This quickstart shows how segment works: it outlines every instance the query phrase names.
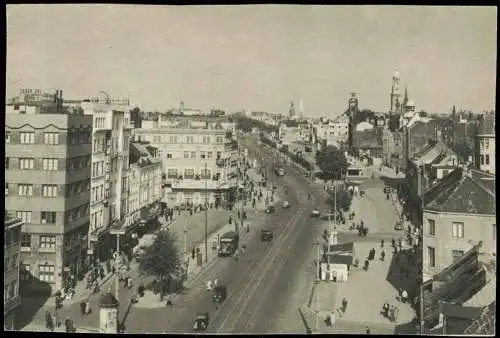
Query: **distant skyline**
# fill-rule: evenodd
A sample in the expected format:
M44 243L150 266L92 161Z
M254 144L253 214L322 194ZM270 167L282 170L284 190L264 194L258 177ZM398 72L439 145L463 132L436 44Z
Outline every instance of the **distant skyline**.
M302 97L305 116L336 116L344 112L351 92L357 92L360 107L385 112L391 107L389 97L393 72L398 69L401 77L401 94L407 84L410 99L414 101L417 109L435 113L449 112L452 106L477 112L494 109L496 89L496 7L352 6L305 6L283 5L231 6L73 5L7 5L7 97L16 96L20 88L63 89L65 99L78 99L96 97L102 89L113 97L130 96L132 103L147 111L166 111L183 101L186 107L202 109L220 108L234 111L243 109L283 113L289 110L290 102L294 100L297 113Z

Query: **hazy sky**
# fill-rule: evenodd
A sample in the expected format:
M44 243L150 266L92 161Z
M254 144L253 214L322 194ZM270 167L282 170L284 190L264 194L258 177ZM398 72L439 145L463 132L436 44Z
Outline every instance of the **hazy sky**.
M130 96L133 103L144 109L165 111L184 101L186 107L208 109L213 107L234 110L246 109L285 113L293 99L298 107L302 95L305 116L337 115L345 110L350 92L358 92L360 107L383 111L388 110L392 74L396 68L401 73L402 91L407 83L409 95L419 109L440 113L448 111L452 105L479 112L485 109L493 109L495 104L496 66L496 7L340 6L182 6L74 5L8 5L7 10L7 96L14 96L20 88L63 89L66 100L97 96L101 89L116 97Z

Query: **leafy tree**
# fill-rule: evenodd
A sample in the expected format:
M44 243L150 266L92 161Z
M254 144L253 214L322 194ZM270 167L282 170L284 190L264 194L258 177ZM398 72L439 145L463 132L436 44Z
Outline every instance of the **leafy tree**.
M239 119L237 124L237 128L245 132L251 132L254 127L256 127L255 123L250 119L245 117L243 117Z
M337 187L336 191L336 195L334 191L329 191L329 196L327 200L327 205L331 208L332 212L335 205L335 195L336 197L336 203L337 211L348 211L351 205L352 201L352 196L346 189L339 187Z
M320 151L316 153L316 162L319 168L323 171L327 178L332 179L339 179L342 174L346 172L348 166L348 162L343 152L334 146L331 145L326 147Z
M142 275L155 276L158 282L166 282L167 286L173 278L179 278L182 274L182 261L180 252L176 244L177 236L168 229L160 231L151 246L146 248L139 260L139 270Z

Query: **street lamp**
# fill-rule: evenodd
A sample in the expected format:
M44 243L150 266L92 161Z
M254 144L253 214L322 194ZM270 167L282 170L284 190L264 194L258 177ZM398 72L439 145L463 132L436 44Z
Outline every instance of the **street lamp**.
M320 242L315 242L313 243L316 248L317 248L316 253L317 271L315 280L315 284L319 284L321 279L320 275L321 271L320 252L320 246L321 246ZM315 327L314 331L318 333L319 315L319 310L318 301L317 288L316 286L314 295L315 313Z

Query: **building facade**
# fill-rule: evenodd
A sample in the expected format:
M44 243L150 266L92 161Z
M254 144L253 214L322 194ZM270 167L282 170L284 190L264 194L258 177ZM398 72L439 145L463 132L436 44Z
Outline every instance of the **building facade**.
M17 326L15 317L17 308L21 302L19 294L19 280L20 276L19 265L20 248L21 240L21 229L23 222L19 219L6 215L4 217L4 330L16 330Z
M130 120L130 111L127 101L115 101L94 99L90 102L83 102L82 107L86 116L92 119L93 125L91 140L91 148L92 154L91 171L90 225L88 240L88 260L93 263L96 259L103 261L109 258L112 250L109 237L109 227L124 225L126 218L126 214L128 198L128 185L127 180L129 172L129 146L131 139L133 126Z
M130 146L130 169L128 182L129 186L128 199L128 215L126 225L130 227L138 223L144 223L155 214L152 210L158 210L160 202L162 198L162 161L159 150L146 143L133 142Z
M480 170L495 174L495 152L496 148L495 143L495 116L494 112L489 114L483 115L483 119L484 120L480 121L479 128L476 138L477 146L477 150L478 155L476 160L477 166Z
M423 272L425 276L432 276L449 266L471 248L480 243L480 254L494 257L496 254L496 209L495 176L484 172L469 168L458 168L447 176L425 193L425 205L423 215L423 235L424 257Z
M349 133L350 119L347 113L345 113L332 120L323 118L317 123L315 127L317 140L326 146L330 145L335 146L340 149L347 145L349 141Z
M175 118L170 120L169 124L162 127L136 129L135 134L136 140L147 141L153 146L160 149L163 163L164 182L167 188L166 192L169 205L182 207L187 204L194 205L204 204L206 190L208 194L207 199L208 203L219 205L223 202L230 199L230 193L236 183L237 163L238 153L237 144L233 137L232 131L222 127L221 123L216 121L192 121L191 119Z
M57 91L53 102L17 100L7 104L6 117L5 210L23 221L21 245L21 264L23 273L51 286L53 292L63 287L63 281L68 279L70 274L78 275L85 269L86 237L89 226L92 118L88 116L70 114L62 108L62 92ZM26 283L32 286L36 283Z

